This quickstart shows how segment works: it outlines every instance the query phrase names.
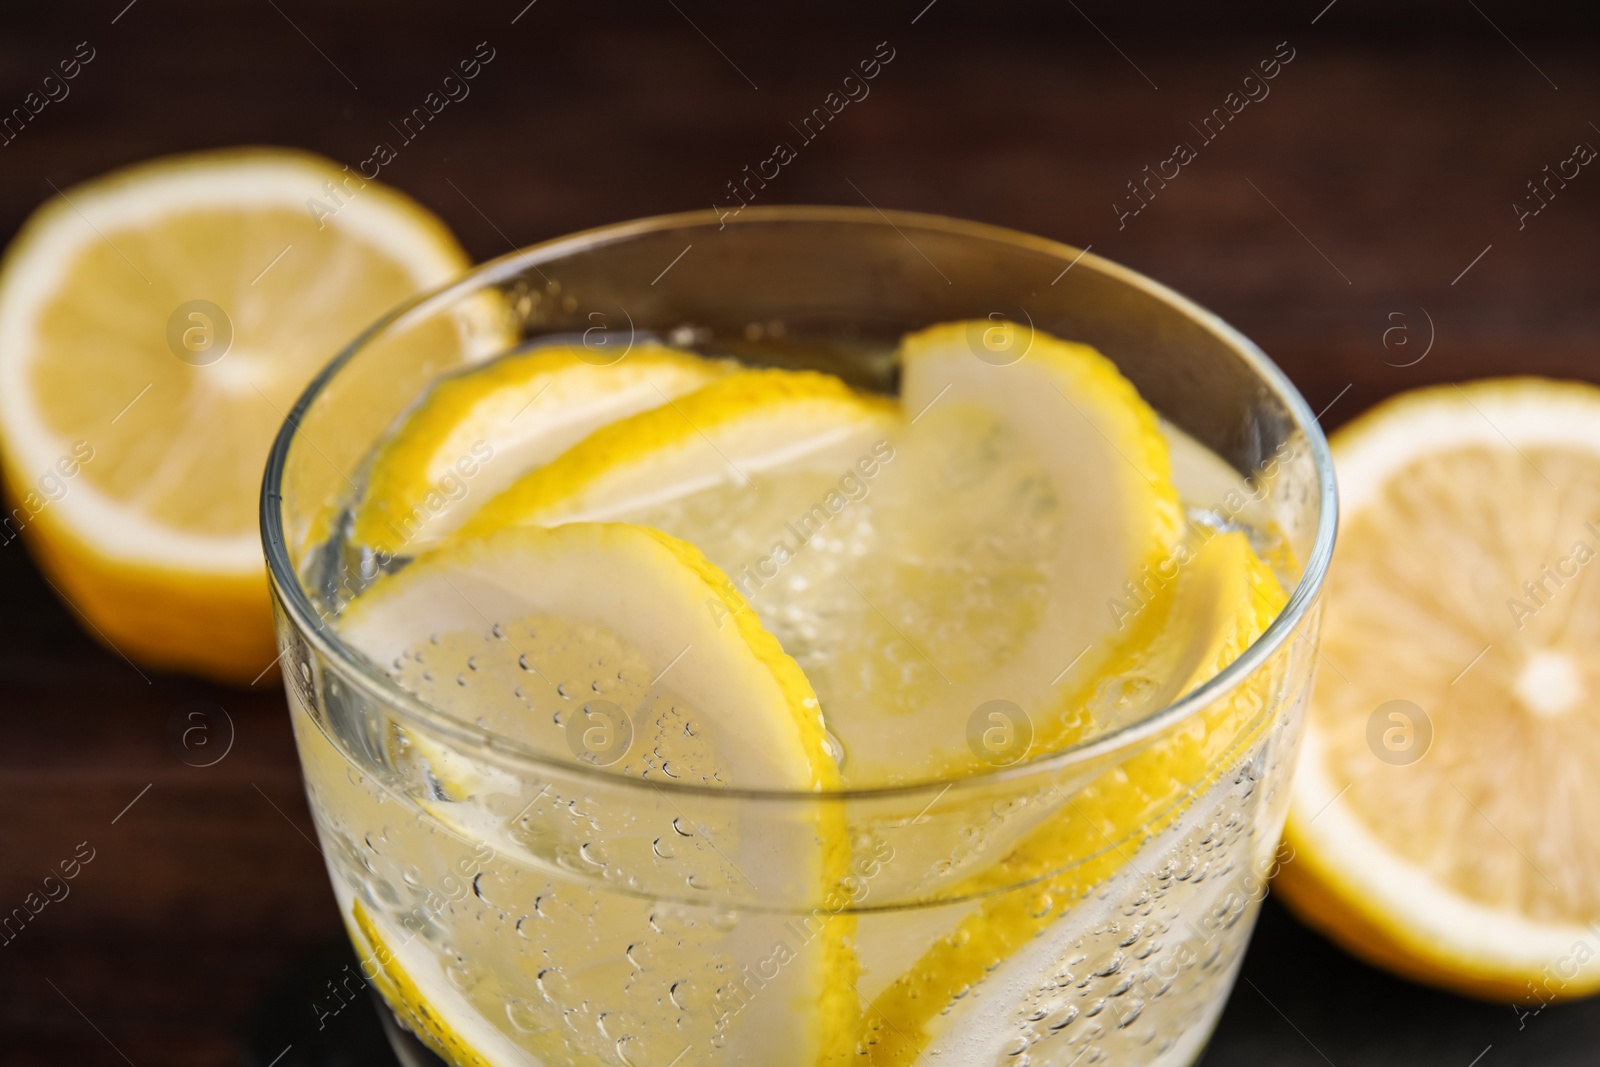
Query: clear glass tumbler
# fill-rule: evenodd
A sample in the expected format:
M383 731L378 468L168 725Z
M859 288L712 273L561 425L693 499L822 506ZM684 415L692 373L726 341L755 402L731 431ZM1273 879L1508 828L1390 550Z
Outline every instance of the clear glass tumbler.
M266 473L261 514L289 702L313 813L338 901L367 978L392 1010L397 1046L411 1063L580 1065L794 1064L1189 1064L1198 1059L1230 989L1277 854L1315 650L1318 594L1332 549L1336 496L1327 445L1303 399L1261 351L1213 315L1138 274L1072 247L994 227L922 215L839 208L773 207L720 219L710 211L636 221L555 240L494 261L394 312L347 348L304 393L278 437ZM339 538L375 441L437 377L553 336L578 341L604 364L647 337L765 365L826 369L863 388L894 392L897 339L933 322L987 318L1023 324L1100 348L1164 417L1245 477L1251 521L1272 533L1287 605L1263 636L1212 680L1176 702L1072 747L950 780L826 794L723 788L632 778L534 749L419 699L340 639L337 616L366 578L405 562L352 555ZM807 876L824 828L849 842L849 874L827 890Z

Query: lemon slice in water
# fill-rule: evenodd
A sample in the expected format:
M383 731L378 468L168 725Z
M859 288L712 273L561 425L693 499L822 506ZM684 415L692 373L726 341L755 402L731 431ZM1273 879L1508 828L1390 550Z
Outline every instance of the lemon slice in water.
M860 395L832 376L806 371L750 370L736 373L650 411L605 426L543 468L532 472L478 511L460 533L463 538L515 525L605 520L653 506L664 506L697 492L729 485L748 490L768 471L838 473L889 433L896 420L892 401Z
M896 978L865 974L860 985L872 1002L863 1016L860 1046L873 1065L999 1062L1016 1051L1017 1034L1032 1031L1047 1040L1079 1014L1073 999L1055 995L1063 960L1100 918L1072 914L1093 893L1102 893L1125 869L1137 868L1142 845L1174 828L1221 774L1234 767L1264 733L1276 705L1272 675L1249 679L1190 723L1129 758L1065 800L999 861L966 880L950 895L975 897L961 918L936 935L921 956ZM1171 668L1186 670L1173 687L1176 697L1214 676L1262 634L1286 600L1272 572L1257 559L1243 532L1224 532L1202 544L1162 606L1166 614L1156 644L1138 655L1171 658L1156 645L1190 647L1187 632L1196 626L1210 636Z
M653 344L635 344L619 360L599 362L596 353L581 345L558 345L510 355L438 381L379 447L353 520L352 540L389 557L413 556L439 543L481 506L529 470L546 463L604 424L665 403L728 372L732 366Z
M692 546L649 528L612 523L572 523L556 527L512 527L490 536L447 545L378 580L352 603L338 623L342 636L429 703L538 751L648 781L822 792L839 782L812 687L727 579ZM598 787L581 795L586 820L570 829L560 795L535 797L538 841L516 833L528 805L494 807L497 772L409 729L394 749L423 764L417 777L429 785L417 802L439 823L523 865L514 876L525 881L543 864L568 862L671 895L717 893L720 900L760 891L775 898L823 900L840 884L850 860L841 814L819 803L810 821L765 819L760 809L648 793L638 796ZM784 914L750 914L724 929L702 924L681 934L677 950L692 959L765 957L782 939L790 954L759 995L736 1013L703 1010L686 1017L675 996L623 996L600 1008L604 1026L578 1034L558 1016L529 1030L566 1034L569 1049L600 1057L615 1050L606 1030L631 1034L633 1057L666 1063L690 1044L698 1062L738 1062L776 1039L820 1059L851 1042L859 1006L852 988L854 916L825 910L815 916L812 936L798 942ZM566 915L541 936L542 966L520 955L522 941L456 928L450 950L473 964L476 1014L522 1044L539 1040L504 1026L503 1002L555 1003L535 990L548 960L560 958L572 969L625 958L649 915L637 898L608 882L590 891L579 877L528 886L522 894ZM406 969L419 986L438 978L411 962ZM445 1017L455 1034L468 1027Z
M996 698L1014 703L1032 721L1045 751L1078 713L1064 697L1102 673L1119 649L1136 639L1122 606L1171 555L1184 529L1167 446L1155 414L1115 366L1095 349L1013 323L980 320L939 325L909 336L901 343L903 411L923 433L922 454L903 463L895 500L883 504L923 518L894 521L885 547L902 568L862 587L878 614L913 646L934 676L917 695L943 706L951 720L933 727L944 734L958 733L968 712ZM879 733L861 735L854 748L886 752L897 722L878 716ZM934 766L944 775L960 767L960 750Z

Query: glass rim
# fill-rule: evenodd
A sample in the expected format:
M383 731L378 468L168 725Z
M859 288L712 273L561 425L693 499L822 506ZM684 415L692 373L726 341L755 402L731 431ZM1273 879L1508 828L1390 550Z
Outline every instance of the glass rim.
M804 802L866 800L996 785L1057 772L1136 745L1201 711L1245 681L1284 644L1314 604L1326 577L1337 531L1338 503L1331 453L1318 418L1282 370L1254 343L1211 311L1135 270L1068 244L1005 227L929 213L833 205L753 205L726 221L713 209L664 214L604 225L543 241L479 264L448 282L415 295L391 310L346 345L310 382L287 415L269 451L261 492L261 533L269 581L296 632L340 671L341 678L391 710L435 733L491 754L497 762L528 766L545 773L588 779L598 786L757 801ZM341 369L380 335L404 327L488 286L568 255L651 232L692 227L808 221L923 229L1006 244L1089 266L1158 300L1211 331L1229 347L1284 406L1308 444L1318 484L1319 512L1316 532L1301 575L1285 605L1263 633L1221 671L1184 696L1135 721L1066 748L973 773L898 784L822 791L718 786L672 780L635 778L547 754L454 716L415 697L367 657L344 642L313 605L290 560L283 528L281 487L289 451L306 412Z

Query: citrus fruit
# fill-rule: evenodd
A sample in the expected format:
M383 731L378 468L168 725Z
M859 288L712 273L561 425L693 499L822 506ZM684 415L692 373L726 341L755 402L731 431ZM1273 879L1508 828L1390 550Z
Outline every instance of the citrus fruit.
M1084 709L1071 696L1106 673L1118 649L1133 643L1154 612L1132 621L1120 609L1174 551L1184 527L1165 441L1155 414L1113 364L1094 349L1011 323L980 321L942 324L910 335L902 343L901 405L907 428L896 438L897 461L880 483L871 509L877 559L857 569L841 599L856 606L854 625L834 629L810 643L817 655L796 654L811 675L850 755L846 771L858 782L891 782L969 773L998 756L1013 760L1053 749ZM1032 745L1016 733L1003 740L1007 753L974 752L969 728L976 710L998 703L1033 731ZM919 767L898 739L913 721L921 735L936 741ZM997 359L994 330L1005 331Z
M862 1016L859 1041L869 1063L889 1065L993 1062L1014 1053L1015 1032L1035 1024L1045 1034L1077 1017L1078 1007L1051 994L1074 939L1082 939L1087 921L1071 915L1092 893L1117 900L1105 887L1139 857L1142 844L1174 826L1191 807L1202 809L1205 791L1237 763L1262 736L1276 708L1271 672L1249 678L1184 724L1066 798L1057 798L1053 815L1035 827L996 862L947 891L955 899L976 898L959 920L932 940L919 959L891 981L861 983L871 1003ZM1229 664L1265 631L1287 600L1273 573L1257 558L1244 532L1228 531L1203 539L1165 600L1166 615L1158 638L1132 658L1154 657L1175 671L1170 696L1190 692ZM996 1012L1016 1013L1012 1026L997 1025ZM1195 643L1184 631L1197 625L1206 637ZM1181 666L1161 646L1184 649Z
M394 949L358 898L350 903L346 929L361 957L359 970L376 987L404 1025L426 1045L456 1067L497 1067L526 1058L512 1043L472 1009L463 996L442 980L421 979L428 986L425 994L413 974L426 975L438 970L437 963L410 937L396 939Z
M262 149L199 153L130 167L66 190L30 216L0 266L0 463L11 500L9 533L22 533L46 575L101 640L139 663L248 683L274 662L272 628L257 525L261 473L270 441L308 380L348 340L400 299L462 271L468 260L444 226L413 200L314 155Z
M513 526L484 537L449 543L376 582L347 608L337 624L344 639L428 703L536 750L646 781L815 792L837 789L839 779L815 695L797 665L765 630L730 581L693 546L652 529L618 523L575 522L553 527ZM691 818L670 798L654 813L641 801L595 842L590 824L546 818L546 849L604 853L614 878L672 876L673 885L731 893L754 887L824 900L840 883L851 861L842 816L836 806L818 804L809 823L780 826L725 804ZM822 911L816 931L724 1041L746 1054L774 1031L828 1056L852 1039L858 1007L852 987L854 915ZM508 817L484 814L495 771L477 768L418 731L407 730L399 761L422 760L416 778L433 784L419 803L439 822L500 851L524 854L529 846L507 836ZM598 965L592 945L624 939L610 959L619 965L637 924L607 917L607 908L635 906L628 893L616 902L566 886L549 888L553 906L572 895L570 919L546 934L546 952L566 948ZM680 942L683 952L770 953L782 914L721 930L703 927ZM684 1030L678 1008L663 995L659 1015L630 1022L634 1034L665 1032L667 1059L687 1041L712 1041L710 1011ZM455 946L491 977L525 969L515 956L521 942L501 943L486 934L482 944Z
M853 462L859 452L886 435L896 409L890 401L858 394L834 377L810 371L748 370L729 375L677 400L605 426L550 463L530 473L480 509L460 531L464 538L514 525L605 519L645 507L662 505L700 491L728 484L748 488L768 470L821 470L831 474Z
M1600 991L1600 853L1587 817L1600 801L1600 679L1593 653L1600 632L1600 588L1590 571L1600 543L1600 389L1575 383L1510 378L1428 388L1388 400L1334 436L1332 446L1342 496L1339 548L1328 580L1319 669L1285 835L1295 854L1274 882L1287 903L1307 921L1358 956L1414 979L1490 999L1546 1001Z
M493 715L493 708L525 701L493 690L496 678L475 679L489 664L465 662L483 649L497 649L519 674L527 702L567 704L559 686L579 700L605 690L618 705L653 708L661 721L634 725L660 731L640 740L614 769L633 776L694 776L710 784L820 789L836 781L815 696L800 669L762 626L733 587L693 546L647 528L607 523L575 523L554 527L511 527L495 535L449 545L378 581L346 610L338 625L346 640L381 666L397 667L401 681L413 681L406 660L430 670L412 684L429 688L440 707L471 706L477 716ZM508 736L533 741L542 723L495 723ZM698 724L692 736L681 729L686 719ZM464 678L440 665L457 661Z
M596 353L581 345L556 345L513 354L437 381L380 444L354 517L353 540L389 557L410 556L432 547L462 524L474 509L531 469L546 463L602 425L643 410L657 407L728 372L731 365L652 344L636 344L614 361L598 362Z

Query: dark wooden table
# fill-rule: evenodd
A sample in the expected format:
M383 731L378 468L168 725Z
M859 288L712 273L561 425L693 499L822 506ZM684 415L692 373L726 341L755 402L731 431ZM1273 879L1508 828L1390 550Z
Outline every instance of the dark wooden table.
M469 98L449 107L383 174L443 215L479 258L592 224L727 201L725 183L757 161L883 40L895 53L865 99L850 105L762 195L769 201L871 203L974 217L1087 245L1192 295L1260 342L1334 427L1387 393L1430 382L1517 372L1599 379L1600 171L1587 168L1521 228L1513 205L1580 140L1600 145L1600 80L1594 14L1516 9L1505 0L1390 6L1357 0L1207 5L896 0L892 5L771 3L755 14L719 0L667 0L637 8L559 0L440 4L100 0L7 8L0 16L0 108L10 109L83 40L96 52L71 89L0 150L0 233L8 234L57 187L163 152L242 143L298 144L353 164L482 40L497 51ZM257 1008L295 962L314 975L340 930L305 805L281 694L267 684L239 692L134 669L86 638L16 545L0 548L0 911L16 905L83 841L95 854L70 891L0 950L0 1061L9 1064L236 1064L247 1028L269 1043L302 1023ZM1425 992L1354 963L1270 905L1208 1064L1438 1064L1595 1063L1600 1006L1584 1003L1519 1020L1512 1010ZM209 768L185 766L167 738L171 718L188 700L223 705L236 731L228 756ZM1210 142L1193 130L1261 60L1291 53L1263 99L1250 103ZM1198 145L1197 157L1131 217L1127 183L1168 158L1179 140ZM280 1065L319 1061L309 1036Z

